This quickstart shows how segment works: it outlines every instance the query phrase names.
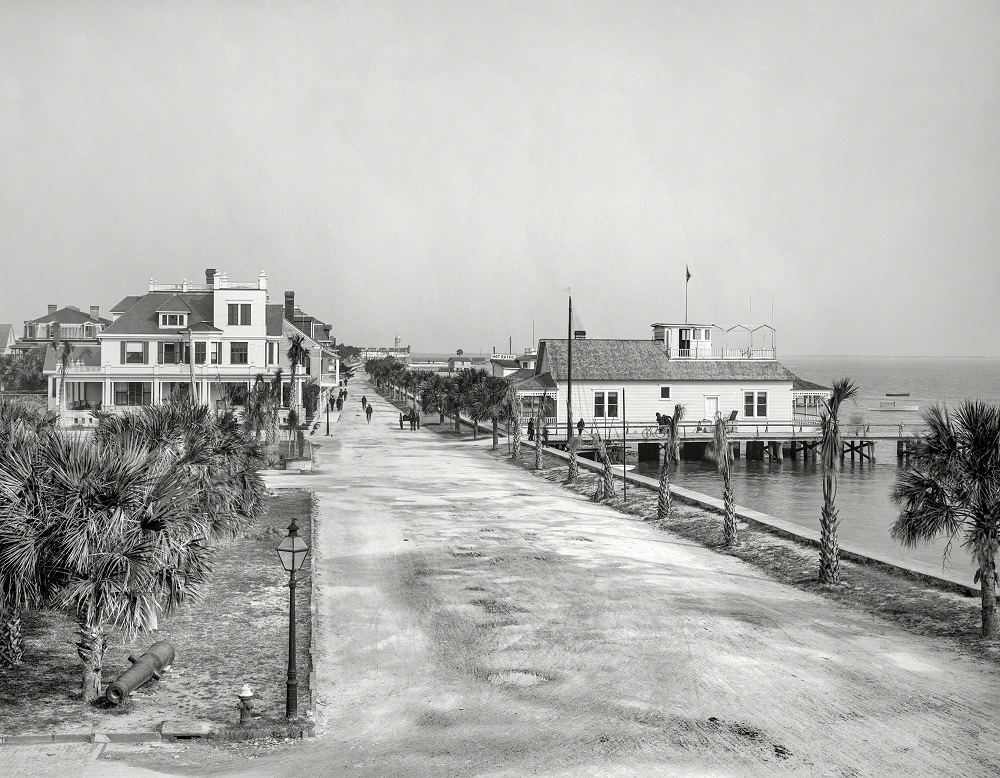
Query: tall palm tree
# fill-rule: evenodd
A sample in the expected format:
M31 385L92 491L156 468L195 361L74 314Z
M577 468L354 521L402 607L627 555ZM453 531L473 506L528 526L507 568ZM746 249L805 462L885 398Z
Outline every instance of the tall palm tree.
M820 423L822 439L821 448L821 463L823 478L823 505L821 515L821 531L819 581L824 584L838 584L840 579L839 550L837 531L839 520L836 498L842 448L839 426L839 411L842 403L857 396L858 388L848 377L834 381L831 394L821 410Z
M60 341L60 329L58 323L54 331L50 346L56 354L56 360L59 367L59 374L57 396L57 409L60 416L64 409L64 398L66 375L71 356L74 350L74 346L69 341Z
M611 460L605 442L598 432L594 431L592 437L597 453L598 458L602 465L602 472L592 499L596 501L606 501L614 498L616 493L613 476Z
M291 379L292 393L291 404L293 408L297 409L301 407L301 397L299 390L296 372L297 366L304 365L308 355L308 350L304 345L304 336L300 334L290 336L290 345L287 351L287 356L291 365Z
M710 454L716 463L723 480L724 523L724 546L734 546L737 542L737 525L735 511L735 503L732 485L732 474L733 456L732 447L729 441L726 420L718 417L715 421L713 439L710 445Z
M981 585L981 635L991 640L1000 637L1000 627L996 615L997 569L996 555L1000 544L1000 407L979 401L966 400L952 413L939 406L932 406L922 415L928 428L917 440L906 466L898 473L892 496L901 511L890 532L892 538L910 548L943 535L947 537L946 558L955 539L959 536L978 566L974 580Z
M499 422L509 419L512 389L510 382L501 377L484 375L472 390L472 405L474 409L474 417L478 419L489 419L492 424L492 449L497 450L499 443Z
M675 404L674 413L665 426L666 435L664 445L663 460L660 467L658 493L657 512L658 520L670 520L672 512L672 503L669 482L670 469L677 460L678 451L680 443L678 435L679 426L684 416L684 406L680 404Z
M511 458L516 461L520 459L522 414L523 410L521 399L512 385L511 390L508 396L509 407L507 413L512 422L511 437Z

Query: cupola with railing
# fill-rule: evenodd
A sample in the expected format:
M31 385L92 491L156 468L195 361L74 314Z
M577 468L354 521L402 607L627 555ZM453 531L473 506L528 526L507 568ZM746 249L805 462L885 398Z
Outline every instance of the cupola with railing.
M712 324L680 323L652 323L652 340L660 345L669 359L705 359L712 360L753 359L767 359L772 360L776 358L775 329L769 325L734 325L727 328Z

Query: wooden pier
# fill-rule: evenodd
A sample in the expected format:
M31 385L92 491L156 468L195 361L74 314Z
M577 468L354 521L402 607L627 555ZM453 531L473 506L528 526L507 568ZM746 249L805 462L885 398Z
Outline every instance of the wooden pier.
M757 423L735 422L729 427L729 439L735 459L743 456L751 460L783 461L786 455L794 460L799 457L815 459L821 448L821 431L816 423ZM906 457L923 426L918 424L841 424L841 461L876 462L876 443L895 441L897 457ZM661 458L665 434L655 424L620 423L595 429L613 450L636 451L640 461L650 461ZM695 460L704 458L708 446L713 440L712 425L704 422L690 422L680 425L678 432L682 459ZM561 436L552 435L550 428L549 443L562 448L566 447L565 431ZM581 452L586 452L593 447L589 445L592 428L586 428L583 433Z

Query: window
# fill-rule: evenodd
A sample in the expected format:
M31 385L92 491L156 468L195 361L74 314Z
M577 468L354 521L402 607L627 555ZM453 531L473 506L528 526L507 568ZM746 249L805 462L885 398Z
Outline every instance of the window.
M122 364L143 364L147 363L148 346L146 342L134 341L123 341L121 348L121 360Z
M594 393L594 418L618 418L618 395L617 391L607 392L598 391Z
M251 324L251 312L252 306L248 303L228 303L228 325L239 325L246 326Z
M186 314L170 313L160 313L160 327L181 327L186 326Z
M149 382L114 382L114 392L115 404L127 406L150 405L152 401L152 384Z
M706 342L711 340L710 329L705 328L703 338Z
M248 364L248 342L232 342L231 345L230 364Z
M221 353L222 351L220 342L213 342L211 345L211 364L221 364Z
M761 391L755 392L751 391L744 392L744 417L767 417L767 391Z
M204 364L206 360L206 342L195 342L195 360L196 364Z
M267 345L267 354L266 365L272 365L277 363L277 350L278 344L270 341Z
M671 400L671 386L660 386L660 400Z

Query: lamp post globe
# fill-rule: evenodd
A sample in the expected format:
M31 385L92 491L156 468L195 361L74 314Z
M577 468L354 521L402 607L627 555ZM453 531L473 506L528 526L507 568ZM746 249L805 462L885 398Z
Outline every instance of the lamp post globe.
M288 666L286 686L286 719L293 720L298 717L297 702L297 686L295 624L295 574L302 566L310 548L298 534L298 528L294 518L288 528L288 533L279 544L276 550L283 567L289 574L289 622L288 645Z

